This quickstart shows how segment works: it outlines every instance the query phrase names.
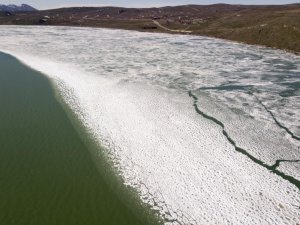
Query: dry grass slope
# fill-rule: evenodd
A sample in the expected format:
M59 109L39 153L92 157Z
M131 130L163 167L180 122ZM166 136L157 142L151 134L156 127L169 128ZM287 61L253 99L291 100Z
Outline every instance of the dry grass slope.
M171 7L139 9L113 7L87 8L66 8L26 13L19 13L8 15L4 12L0 13L0 24L37 25L78 26L113 28L153 32L172 32L164 29L153 22L154 19L163 26L173 30L188 30L195 35L203 35L220 38L252 44L262 45L292 51L296 53L300 53L300 4L285 5L277 6L253 6L237 5L218 4L205 6L195 5L190 5Z

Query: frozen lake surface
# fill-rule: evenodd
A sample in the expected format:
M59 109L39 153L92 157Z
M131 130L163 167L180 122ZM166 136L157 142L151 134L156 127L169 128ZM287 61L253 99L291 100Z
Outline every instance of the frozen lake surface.
M0 50L13 55L24 63L48 76L65 101L72 109L95 140L103 147L126 184L134 188L139 193L141 200L151 205L165 218L166 224L300 224L300 218L300 148L300 57L280 51L202 37L143 33L127 31L85 28L0 26Z

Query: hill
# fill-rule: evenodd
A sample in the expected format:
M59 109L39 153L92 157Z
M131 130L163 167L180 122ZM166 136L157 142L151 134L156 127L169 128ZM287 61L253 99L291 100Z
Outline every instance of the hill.
M29 5L25 4L23 4L19 6L11 4L7 5L0 4L0 12L31 12L36 11L38 10L34 8Z
M170 7L154 8L132 8L110 7L86 7L64 8L49 10L29 12L18 12L12 16L0 15L0 24L39 25L78 26L113 28L143 31L157 32L180 33L215 37L252 44L256 44L288 50L300 53L300 4L280 5L239 5L216 4L212 5L187 5Z

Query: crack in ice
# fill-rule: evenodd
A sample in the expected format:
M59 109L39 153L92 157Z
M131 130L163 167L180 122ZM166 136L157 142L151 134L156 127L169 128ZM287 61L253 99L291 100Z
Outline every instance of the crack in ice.
M280 123L276 118L272 111L268 109L266 105L255 95L252 93L251 93L257 100L262 107L268 112L273 119L276 124L281 128L287 132L294 140L300 141L300 137L296 136L290 129Z
M276 169L281 165L279 164L285 162L290 163L295 163L300 162L300 160L276 160L276 163L272 166L271 167L271 168Z
M275 174L279 176L283 179L286 180L297 187L300 191L300 181L291 176L287 175L281 171L277 170L277 163L279 164L284 161L290 161L288 160L277 160L275 164L271 166L253 156L244 149L240 147L237 146L234 140L230 137L225 128L225 126L222 122L215 118L207 114L200 110L197 104L198 102L198 98L191 92L193 91L188 91L189 96L194 100L193 106L198 114L220 126L222 128L222 132L223 134L230 143L235 149L237 151L246 156L250 159L255 163L267 169Z

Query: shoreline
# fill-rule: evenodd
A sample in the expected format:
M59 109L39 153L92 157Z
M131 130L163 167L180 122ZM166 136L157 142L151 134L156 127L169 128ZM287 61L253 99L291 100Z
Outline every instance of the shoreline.
M297 22L300 18L300 4L273 5L237 5L223 4L201 5L185 5L155 8L135 8L113 7L74 7L53 9L30 12L26 12L12 13L8 15L0 11L0 25L26 25L86 27L90 27L131 30L153 33L186 34L216 38L252 45L256 45L288 51L299 56L300 52L300 26Z
M43 27L65 27L84 28L103 29L118 30L131 31L144 33L155 34L162 34L177 35L188 36L203 37L208 38L217 39L234 43L247 45L250 46L254 46L262 48L266 48L274 50L281 51L298 56L300 56L300 52L285 48L279 48L266 45L262 44L256 44L230 39L214 36L201 34L189 33L182 32L178 31L179 32L163 30L157 31L152 31L136 29L117 28L111 27L91 26L68 25L38 25L26 24L22 25L10 24L0 24L0 29L2 25L3 26L18 26L22 27L22 26Z

